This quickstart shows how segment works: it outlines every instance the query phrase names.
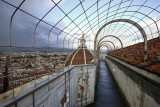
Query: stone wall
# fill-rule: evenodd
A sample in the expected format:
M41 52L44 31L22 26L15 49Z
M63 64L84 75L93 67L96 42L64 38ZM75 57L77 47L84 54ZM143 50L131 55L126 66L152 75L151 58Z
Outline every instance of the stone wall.
M56 73L51 73L53 74L43 76L35 80L36 81L32 80L32 81L22 85L13 89L1 94L0 97L0 104L2 104L2 103L7 101L25 92L34 87L41 82L58 74Z
M123 94L131 107L160 107L160 77L157 75L139 68L131 65L127 63L115 58L110 56L106 56L106 61L113 76Z
M95 80L95 69L96 69L95 65L88 65L82 66L78 65L80 66L76 66L69 68L63 72L58 74L58 75L53 77L48 80L46 80L35 87L26 92L21 94L6 102L1 105L2 106L22 107L32 107L30 106L39 107L71 107L71 106L75 107L84 106L94 102Z

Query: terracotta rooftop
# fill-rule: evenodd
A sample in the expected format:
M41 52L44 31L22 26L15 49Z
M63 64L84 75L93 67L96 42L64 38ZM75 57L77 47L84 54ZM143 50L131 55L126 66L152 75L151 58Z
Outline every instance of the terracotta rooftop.
M125 48L122 50L120 49L107 53L109 55L115 57L128 63L139 67L146 70L157 74L160 75L160 42L159 38L155 38L148 41L148 52L147 50L148 57L146 61L143 60L144 54L144 50L143 52L144 47L143 42L141 43L136 44Z

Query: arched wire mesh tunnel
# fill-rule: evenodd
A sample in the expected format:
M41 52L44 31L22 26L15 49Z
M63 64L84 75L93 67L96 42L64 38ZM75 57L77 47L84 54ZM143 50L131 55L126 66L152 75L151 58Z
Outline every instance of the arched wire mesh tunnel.
M153 84L157 87L155 90L160 88L160 30L160 0L1 0L0 3L0 95L3 99L0 103L3 103L36 86L44 80L49 79L58 74L61 73L65 75L65 88L63 100L65 101L70 94L68 95L66 78L70 76L69 70L64 73L65 69L70 69L71 65L92 64L96 66L96 71L98 72L99 61L102 59L106 61L109 70L114 78L125 77L123 76L116 77L115 70L121 70L125 72L129 70L137 70L136 74ZM146 93L152 97L157 104L156 106L160 104L160 96L149 92L147 89ZM133 102L129 100L128 102L130 106L137 106L137 101ZM22 89L23 85L32 82L32 85L28 85L26 89ZM117 82L123 94L123 84ZM65 103L61 102L62 106L71 106L70 103ZM4 99L6 91L11 95L5 98ZM144 93L140 93L141 95L140 100L144 98ZM83 104L83 100L81 100L81 106L85 106L89 104ZM84 36L85 41L83 45L81 40L83 39L82 35ZM86 78L88 78L89 68L87 66L87 74ZM122 67L118 67L122 65L126 66L127 70ZM139 107L146 106L140 103ZM126 81L124 80L114 79L117 81ZM83 65L80 70L85 70ZM130 76L132 74L123 73ZM129 99L127 95L123 95L128 99ZM37 105L35 104L33 99L33 106ZM83 93L83 89L81 86L80 88ZM66 67L66 62L68 65L70 67ZM85 99L87 103L87 99L87 94ZM142 84L140 82L135 84ZM149 99L148 96L145 100ZM82 81L82 86L83 85L83 78ZM135 78L131 76L130 78ZM19 94L16 90L20 92Z

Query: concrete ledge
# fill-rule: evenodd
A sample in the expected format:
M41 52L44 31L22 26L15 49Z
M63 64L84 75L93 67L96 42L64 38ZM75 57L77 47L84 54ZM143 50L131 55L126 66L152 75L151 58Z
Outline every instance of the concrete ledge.
M146 77L151 80L156 82L157 83L159 83L160 84L160 76L156 74L150 72L143 69L141 69L137 67L127 63L116 58L111 56L107 56L105 57L110 58L115 61L125 66L126 67L127 67L132 70L139 74L140 76L140 74L145 77ZM157 84L157 85L158 85L159 84ZM160 86L160 85L159 85L159 86Z
M155 107L159 107L160 105L160 95L159 91L160 89L160 85L159 81L160 79L158 75L154 74L151 73L134 66L120 60L110 56L106 56L106 61L115 79L119 86L129 103L131 107L148 107L152 106Z

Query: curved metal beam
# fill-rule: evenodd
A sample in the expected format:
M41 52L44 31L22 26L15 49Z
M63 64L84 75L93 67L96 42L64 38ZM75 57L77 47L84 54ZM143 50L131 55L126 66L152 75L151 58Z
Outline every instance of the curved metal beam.
M99 44L101 45L103 43L107 42L111 43L114 47L114 51L116 47L115 46L113 42L106 40L108 41L103 41Z
M99 34L104 27L112 23L119 22L124 22L129 23L133 25L138 28L142 35L144 39L144 60L148 59L147 58L147 37L145 32L141 26L135 22L131 20L127 19L118 19L110 21L102 26L98 31L95 37L94 42L94 53L96 57L96 50L97 52L96 47L97 39Z
M106 45L102 45L99 49L99 53L100 51L103 47L107 47L108 50L110 48Z
M11 39L12 29L12 21L15 14L21 6L25 1L26 0L24 0L18 5L20 6L16 7L16 9L13 13L10 19L10 37L9 42L10 46L9 44L10 48L12 45L11 41L12 43Z
M99 45L99 47L105 45L109 46L112 52L112 50L113 50L110 44L106 43L103 43Z
M106 45L102 45L100 46L99 46L97 50L97 54L99 55L100 51L100 49L104 47L104 46L108 48L108 49L110 48Z
M104 45L109 46L110 49L113 50L111 46L109 44L105 43L101 44L100 43L99 47L106 46Z
M9 48L10 46L9 50L10 62L9 62L11 65L11 73L13 69L12 66L11 59L12 61L11 57L11 53L12 41L12 24L13 18L15 14L25 1L26 0L24 0L18 5L20 6L16 7L16 9L13 13L10 19L10 31L9 35L10 33L9 40ZM11 76L12 85L11 85L13 97L15 96L13 86L13 80ZM7 76L8 76L8 75L7 74Z
M123 45L121 40L117 37L113 35L108 35L103 37L99 40L98 45L99 45L102 40L107 37L113 37L119 40L119 41L121 45L122 50L123 49Z

